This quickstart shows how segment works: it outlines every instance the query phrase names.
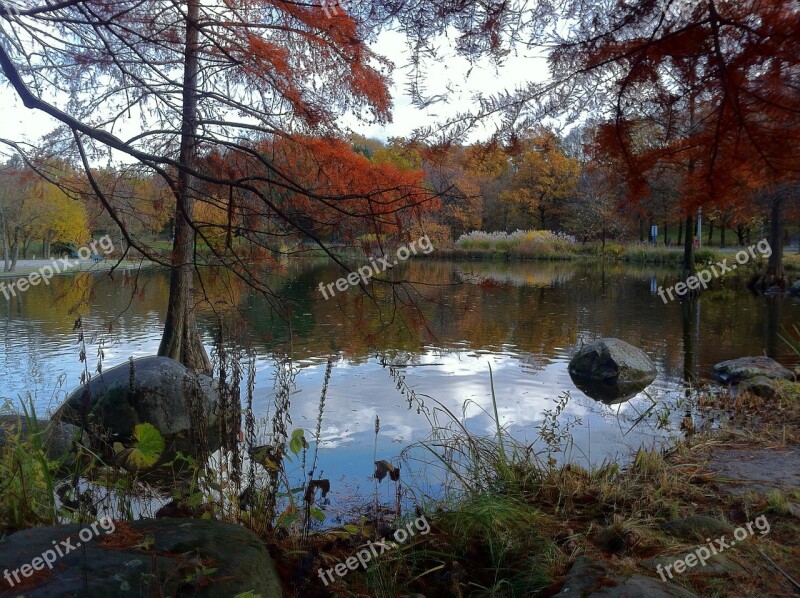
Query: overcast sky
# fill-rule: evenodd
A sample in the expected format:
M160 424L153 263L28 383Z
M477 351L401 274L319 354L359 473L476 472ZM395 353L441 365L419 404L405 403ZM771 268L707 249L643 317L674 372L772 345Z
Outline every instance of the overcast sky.
M405 93L406 79L409 69L404 36L396 31L388 31L381 34L373 49L396 64L392 94L394 101L393 122L386 126L367 126L345 116L341 122L360 134L385 140L389 137L406 136L417 127L434 124L439 120L474 107L473 97L477 92L488 93L503 91L531 81L542 81L546 76L546 64L543 58L529 55L510 55L499 72L486 59L470 68L468 61L455 55L449 40L443 36L440 40L442 59L427 66L426 91L429 96L444 94L448 100L420 110L412 106L409 96ZM3 83L0 87L0 137L33 142L53 129L58 123L42 113L26 109L0 74Z
M447 95L447 101L420 110L412 106L409 96L405 93L406 76L409 72L408 57L404 37L401 33L389 31L382 34L372 49L395 62L394 83L392 95L394 99L393 122L386 126L359 127L358 132L384 140L389 137L406 136L417 127L434 124L439 120L474 108L474 97L476 93L489 94L509 90L533 81L544 81L547 77L547 67L545 59L540 56L519 54L509 56L500 70L495 69L488 60L483 60L471 67L467 60L456 56L450 40L442 36L439 41L443 59L429 65L426 71L426 91L429 96Z

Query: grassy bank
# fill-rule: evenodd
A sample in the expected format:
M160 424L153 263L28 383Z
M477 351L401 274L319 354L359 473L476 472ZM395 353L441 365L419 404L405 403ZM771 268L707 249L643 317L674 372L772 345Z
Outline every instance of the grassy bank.
M318 455L306 440L320 436L330 363L322 389L316 433L285 430L281 446L253 455L261 465L256 474L268 483L264 490L248 495L222 473L227 467L188 460L189 474L174 471L175 463L166 464L166 477L173 480L173 514L236 522L253 530L269 548L281 574L286 596L510 596L550 596L562 592L565 576L580 556L606 563L615 577L635 574L659 581L656 562L671 562L706 543L705 536L678 535L664 528L664 523L701 515L728 529L764 516L771 526L769 535L755 536L726 552L720 564L678 575L671 581L700 596L759 596L787 594L786 579L769 562L791 573L800 561L800 528L792 504L800 502L799 493L785 492L731 494L709 466L709 460L720 450L774 449L800 444L800 384L780 383L771 399L706 390L689 406L684 424L686 436L667 451L639 450L630 461L605 463L591 470L572 464L559 467L556 458L570 442L570 424L559 417L571 397L562 395L552 413L547 413L531 445L509 436L499 422L498 409L511 397L492 398L495 433L482 436L469 432L456 415L430 397L421 400L397 371L391 372L399 390L431 423L430 437L406 449L402 469L387 472L398 493L410 492L416 499L414 513L383 505L365 505L328 530L315 529L314 521L326 517L316 505L313 474L299 487L290 482L290 459L314 470ZM47 458L41 432L27 437L12 436L0 447L0 479L6 480L0 503L3 522L19 528L67 520L91 520L97 515L83 510L91 497L74 497L68 510L52 496L65 466L73 468L69 477L91 479L113 493L120 506L119 519L133 516L129 507L137 489L152 482L150 476L123 471L112 462L93 461L88 470ZM324 584L317 572L345 562L371 543L388 539L422 517L429 525L429 532L414 534L370 562ZM404 475L419 453L444 482L444 490L434 499ZM274 418L284 418L287 404L280 389L291 387L279 374ZM35 427L35 414L28 413L30 426ZM245 435L252 436L251 423L246 423ZM610 573L606 584L615 585Z
M25 277L36 272L40 272L43 267L49 267L52 271L53 265L57 263L61 272L65 274L80 272L109 272L113 267L116 271L120 271L153 267L155 264L147 260L125 260L121 262L111 258L96 262L90 259L81 261L77 260L70 260L72 265L67 269L58 259L51 260L20 260L13 272L0 272L0 278L15 279Z
M679 534L664 524L703 516L705 522L730 531L760 517L770 525L770 535L761 534L742 543L710 566L677 576L670 581L699 596L746 596L783 595L792 586L773 566L792 572L800 561L800 525L790 504L800 500L800 493L731 494L707 465L716 451L772 449L800 443L800 384L782 383L778 396L770 401L752 395L733 396L710 391L700 395L694 414L685 421L687 436L666 452L639 450L630 464L607 463L591 471L575 465L557 467L552 457L565 431L552 421L543 425L538 441L526 446L505 435L499 425L494 437L478 437L466 431L449 412L441 411L443 423L424 444L447 475L449 500L419 507L431 524L430 537L416 538L364 570L358 569L322 589L319 579L307 579L294 586L293 596L550 596L564 591L563 579L580 555L609 565L611 571L623 578L633 574L657 579L656 564L670 563L706 543L705 532ZM317 554L323 569L344 561L376 536L374 528L343 537L340 531L314 535L310 551ZM724 414L724 424L700 428L705 416ZM384 535L401 528L412 516L383 531ZM300 567L309 553L302 551L292 566ZM284 544L275 552L286 554Z
M605 260L628 263L665 265L678 266L682 264L683 253L680 249L638 244L626 245L615 243L607 243L605 248L596 243L553 249L548 248L531 250L517 248L499 249L468 248L456 247L445 249L438 249L430 254L429 257L443 259L501 261L558 261ZM695 251L695 263L699 264L722 259L719 252L703 248Z

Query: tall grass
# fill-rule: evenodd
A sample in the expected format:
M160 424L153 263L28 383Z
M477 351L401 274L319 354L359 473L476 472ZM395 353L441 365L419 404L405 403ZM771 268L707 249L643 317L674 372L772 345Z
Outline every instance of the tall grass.
M519 230L512 233L498 232L488 233L481 231L475 231L463 234L454 244L455 250L475 254L500 254L517 258L556 259L567 259L573 254L576 245L574 237L560 233L555 233L548 231L527 231Z
M437 255L448 257L470 257L498 259L572 260L586 258L604 259L632 263L656 264L670 266L679 266L684 258L682 248L673 248L642 243L624 244L617 242L609 242L602 244L595 242L583 244L576 242L575 238L565 234L546 231L525 231L519 230L512 233L498 232L490 233L475 231L464 234L455 242L453 252L438 252ZM719 259L719 253L707 248L695 250L695 263L700 264Z
M60 480L70 475L69 465L79 466L70 454L58 456L52 455L48 449L56 434L65 434L55 429L58 424L54 422L43 424L38 419L33 398L29 396L20 401L20 411L15 411L10 401L6 401L0 410L0 416L3 420L3 430L0 435L0 521L11 530L52 524L71 514L64 510L58 499L57 487Z
M800 327L797 325L793 325L791 330L784 329L784 335L781 335L782 340L785 342L798 358L800 358Z

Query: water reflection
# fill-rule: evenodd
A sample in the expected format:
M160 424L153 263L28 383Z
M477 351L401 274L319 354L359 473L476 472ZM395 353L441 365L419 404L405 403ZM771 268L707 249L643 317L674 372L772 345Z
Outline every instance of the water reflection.
M582 379L571 374L570 378L574 385L589 397L608 405L620 404L628 401L647 388L650 384L617 383L609 383L601 381L594 381Z
M389 459L430 431L427 421L408 404L375 354L399 366L411 388L442 402L475 431L493 434L488 364L492 365L500 419L519 439L534 442L543 414L565 390L572 394L564 416L579 419L569 457L595 463L665 439L676 433L685 383L708 378L712 364L725 359L766 353L789 364L792 355L779 339L781 328L800 321L800 301L786 297L755 297L744 291L723 290L705 293L699 301L664 304L652 289L674 283L675 273L651 267L626 267L618 264L510 263L414 261L392 271L392 276L420 282L414 291L373 287L375 303L353 290L323 302L316 286L335 280L342 274L330 266L293 264L264 276L290 309L278 314L269 300L252 292L236 277L217 272L203 280L211 304L199 307L198 321L208 348L220 322L244 345L257 351L256 410L267 417L274 397L272 355L292 355L299 368L292 406L293 425L313 431L327 356L337 355L323 421L320 465L326 477L343 476L352 492L371 486L374 417L381 416L378 457ZM168 293L168 280L164 272L119 273L111 280L101 275L60 276L9 301L0 296L0 324L3 334L0 362L0 396L15 398L30 391L40 409L55 407L78 382L81 372L73 323L79 312L86 326L90 368L94 368L102 347L105 368L157 351ZM658 366L658 377L651 387L620 404L609 406L587 397L570 379L566 366L576 346L602 336L617 337L645 350ZM655 403L667 428L648 418L636 423Z

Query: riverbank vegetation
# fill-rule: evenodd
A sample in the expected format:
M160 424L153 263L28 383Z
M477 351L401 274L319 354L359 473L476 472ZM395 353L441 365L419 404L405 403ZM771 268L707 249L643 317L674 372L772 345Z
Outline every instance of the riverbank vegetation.
M705 543L763 515L770 524L769 535L755 535L701 569L677 576L671 581L699 595L740 596L745 592L778 596L790 582L784 576L800 558L796 504L800 496L789 493L732 493L709 465L717 451L755 451L800 443L800 385L789 381L777 384L778 394L770 399L708 388L698 390L685 405L684 436L666 449L640 449L628 460L612 461L590 468L562 461L575 421L561 417L570 395L558 396L531 443L523 443L506 433L497 417L498 405L505 400L492 394L495 434L479 435L467 430L460 418L438 402L419 397L389 365L399 390L431 422L431 434L376 470L376 483L395 485L398 504L364 503L338 524L327 520L322 501L336 481L314 477L331 366L329 362L319 401L319 417L314 430L288 429L287 408L292 381L290 369L284 369L275 399L268 444L257 445L251 397L245 388L244 443L233 437L211 461L183 456L152 471L133 471L125 465L132 449L151 464L157 459L158 443L140 442L138 447L114 448L118 457L103 461L104 448L82 439L77 460L54 459L47 447L55 424L38 424L34 412L24 413L28 433L9 435L9 421L4 418L5 440L0 449L0 473L5 481L0 510L10 530L58 522L95 520L99 508L119 521L132 520L141 509L155 517L184 517L236 522L252 530L270 548L288 596L366 595L384 597L412 594L447 596L548 596L557 594L578 556L606 563L613 575L657 577L656 566L670 563ZM323 584L317 573L345 561L370 542L380 541L419 516L429 521L431 533L419 534L333 582ZM437 469L444 486L436 492L414 485L414 471ZM249 375L229 370L229 390L236 393ZM786 339L798 343L796 329ZM648 416L659 419L661 405Z
M533 230L529 231L518 230L512 233L487 233L480 230L462 234L451 247L441 248L430 255L435 258L463 259L537 260L552 261L602 258L608 260L632 263L666 265L681 265L683 258L681 249L642 243L595 242L587 243L580 243L573 237L565 234L548 231ZM723 253L707 248L694 251L694 263L701 264L713 260L722 259Z

